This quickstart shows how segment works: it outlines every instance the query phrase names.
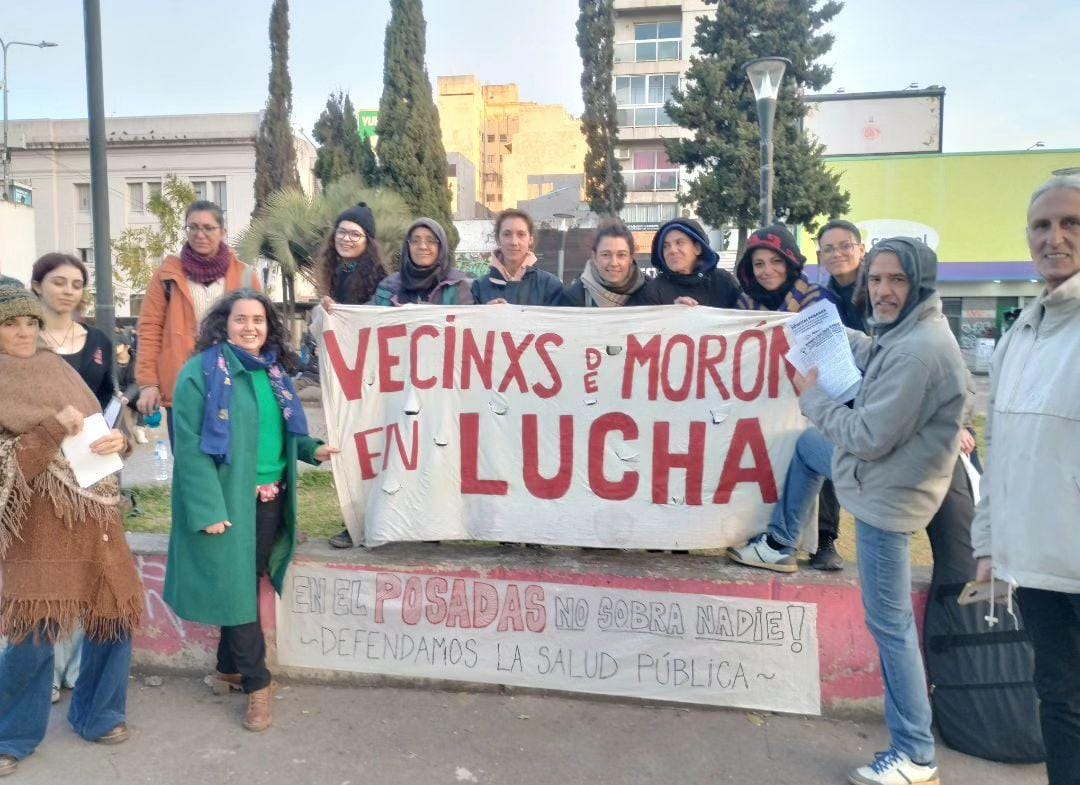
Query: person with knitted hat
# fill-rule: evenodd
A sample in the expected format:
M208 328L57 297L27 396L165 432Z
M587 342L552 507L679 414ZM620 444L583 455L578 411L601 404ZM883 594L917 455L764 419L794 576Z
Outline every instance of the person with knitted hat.
M743 289L737 308L748 310L763 310L796 313L822 299L832 300L832 296L823 288L809 282L803 271L806 260L792 234L780 223L754 231L748 238L745 249L736 266L736 275Z
M728 271L718 268L719 256L711 247L700 223L690 218L677 218L663 224L654 236L651 251L651 261L658 274L646 284L644 300L651 305L681 304L694 306L699 305L721 308L734 308L740 291L738 283Z
M339 214L315 262L314 270L321 306L329 314L335 304L366 304L373 296L378 285L388 274L376 238L376 225L374 213L366 203L360 202Z
M379 283L370 301L371 305L395 307L411 304L456 305L473 305L473 280L454 267L454 262L448 251L448 245L445 229L436 221L429 218L419 218L406 231L402 247L400 271L385 277ZM347 528L328 539L330 547L341 549L354 548L354 542Z
M136 376L139 387L137 409L144 415L149 415L161 406L165 408L170 442L173 438L172 395L181 367L193 353L200 322L215 302L226 294L241 288L261 291L262 286L253 268L240 261L228 243L223 211L217 204L203 199L190 204L185 213L184 231L187 239L178 256L168 255L150 281L141 308L138 325L139 350L136 357Z
M81 673L72 697L67 721L86 740L114 745L128 739L125 705L131 654L131 635L138 625L142 604L142 589L122 526L115 475L82 488L60 448L63 440L82 431L85 418L102 412L98 402L74 369L55 353L39 348L38 341L45 314L34 295L24 288L0 287L0 462L0 568L4 574L0 597L0 634L10 641L0 658L0 777L14 772L21 760L32 753L44 738L49 720L55 642L69 637L80 623L85 630ZM101 456L128 452L130 446L121 432L114 430L90 444L91 451Z

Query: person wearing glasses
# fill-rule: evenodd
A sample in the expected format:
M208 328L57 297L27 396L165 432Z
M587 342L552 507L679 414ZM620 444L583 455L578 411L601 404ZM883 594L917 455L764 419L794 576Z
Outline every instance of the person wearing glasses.
M332 230L315 262L315 277L323 310L331 312L335 304L367 304L373 296L377 286L387 273L376 238L375 217L370 207L362 202L342 212L336 219Z
M170 443L174 440L172 398L176 380L183 365L193 355L199 324L214 302L229 292L242 288L261 291L262 287L253 268L241 262L227 243L223 212L216 203L200 199L187 207L184 230L187 239L178 256L168 256L154 274L147 289L138 324L139 351L136 360L136 375L139 391L136 407L141 414L149 415L161 406L165 408Z
M473 281L455 267L449 254L445 231L439 223L429 218L419 218L407 229L402 247L400 272L387 276L380 281L369 304L373 305L395 307L409 304L474 305L472 289ZM343 549L355 547L349 530L345 529L328 539L329 545L334 548Z
M835 219L827 222L820 230L817 236L817 256L819 264L823 266L830 275L825 287L832 295L843 323L846 327L863 332L867 332L864 309L854 303L857 281L862 261L865 255L865 247L861 239L861 233L855 224L843 219Z
M474 305L472 289L473 281L453 266L453 261L449 254L445 230L438 222L429 218L420 218L413 222L406 232L401 255L400 272L387 276L380 281L369 304L381 306L398 306L409 304Z

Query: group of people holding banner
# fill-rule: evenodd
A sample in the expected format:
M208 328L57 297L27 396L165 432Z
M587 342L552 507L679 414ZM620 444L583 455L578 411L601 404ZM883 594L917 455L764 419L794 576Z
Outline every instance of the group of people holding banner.
M866 619L881 653L891 748L849 775L855 785L939 782L926 682L911 602L908 541L938 511L960 450L968 378L936 293L936 255L912 237L881 240L865 255L856 226L832 220L818 236L820 258L833 276L826 288L808 282L799 245L783 225L764 227L751 234L733 275L721 269L701 225L686 218L667 222L655 235L650 256L657 275L647 278L634 261L634 236L617 220L599 227L585 271L570 287L536 266L533 221L522 210L505 210L495 219L496 250L487 274L473 281L454 267L443 226L428 218L417 219L406 232L399 271L390 275L380 255L374 213L362 203L338 215L315 266L323 312L339 304L501 304L596 307L678 304L794 313L824 298L838 304L864 381L854 401L834 401L819 390L815 371L793 377L810 428L802 434L767 531L729 552L732 561L792 573L802 528L826 482L854 517ZM146 415L164 406L174 453L173 516L165 597L181 617L223 628L211 688L248 695L244 727L259 732L271 726L274 683L266 666L257 595L258 576L268 574L279 592L296 544L296 461L325 462L337 449L312 439L292 381L291 353L283 320L228 245L221 208L203 200L187 209L183 251L165 261L150 283L139 328L138 409ZM60 442L101 409L82 381L38 344L44 317L33 293L7 285L0 289L0 553L4 569L0 629L12 642L0 657L0 775L8 774L41 743L47 719L51 644L81 622L88 636L69 719L84 738L108 743L127 739L124 700L130 637L139 619L139 598L118 517L115 482L80 488L65 468ZM1080 782L1080 552L1077 441L1080 429L1080 179L1058 176L1034 193L1029 207L1027 232L1035 266L1048 286L998 349L992 373L994 446L975 531L981 578L993 571L1017 590L1033 638L1051 785ZM815 566L836 570L835 525L823 528ZM130 450L126 435L113 431L91 448L101 454ZM826 518L837 518L837 502L825 491ZM336 548L353 545L347 530L331 540ZM86 566L74 575L65 567L74 557Z

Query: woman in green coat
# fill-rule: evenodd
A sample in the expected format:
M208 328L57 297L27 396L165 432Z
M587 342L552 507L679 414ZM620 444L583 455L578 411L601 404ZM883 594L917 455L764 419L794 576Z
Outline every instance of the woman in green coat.
M285 366L289 353L284 324L265 294L239 289L216 302L202 323L194 357L185 364L178 378L173 403L175 431L172 523L164 597L181 618L222 627L212 685L217 691L242 690L250 697L243 727L259 732L270 726L274 684L265 662L265 644L259 619L257 589L259 576L267 572L279 594L295 548L297 459L318 464L338 451L308 437L305 415Z

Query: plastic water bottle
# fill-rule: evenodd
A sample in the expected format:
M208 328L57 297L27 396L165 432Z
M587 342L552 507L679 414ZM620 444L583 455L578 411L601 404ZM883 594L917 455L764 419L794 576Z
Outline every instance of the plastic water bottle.
M154 452L155 458L156 479L161 482L168 481L170 477L168 462L168 449L167 442L163 439L157 439Z

